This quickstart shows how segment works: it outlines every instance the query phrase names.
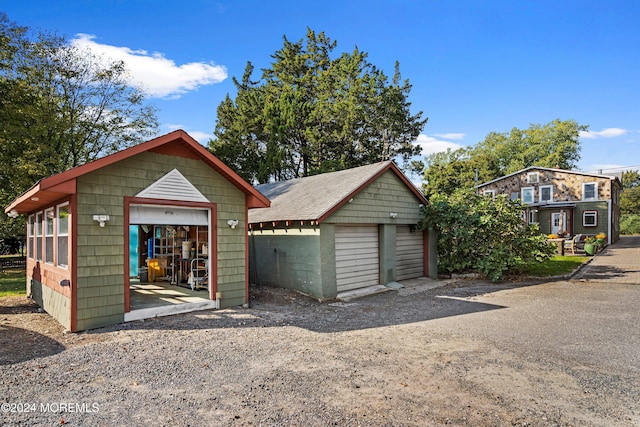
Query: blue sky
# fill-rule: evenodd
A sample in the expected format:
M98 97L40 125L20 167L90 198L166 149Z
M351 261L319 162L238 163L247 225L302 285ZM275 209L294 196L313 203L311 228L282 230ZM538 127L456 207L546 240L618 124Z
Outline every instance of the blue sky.
M323 32L338 43L335 53L350 51L356 46L369 54L369 61L392 76L395 60L399 61L402 75L414 85L410 97L414 113L421 110L429 120L418 140L425 153L475 144L491 132L508 132L512 127L526 128L531 124L570 119L589 126L589 132L582 135L582 158L577 168L586 171L616 171L640 163L640 2L633 0L528 1L520 0L434 1L326 0L321 2L293 1L214 1L110 0L102 1L0 0L0 9L18 24L65 35L73 42L126 61L133 79L146 85L150 100L159 110L162 134L181 127L205 145L215 127L216 109L227 93L235 94L231 76L241 77L248 60L258 69L269 66L271 54L282 47L285 34L290 41L304 38L307 28Z

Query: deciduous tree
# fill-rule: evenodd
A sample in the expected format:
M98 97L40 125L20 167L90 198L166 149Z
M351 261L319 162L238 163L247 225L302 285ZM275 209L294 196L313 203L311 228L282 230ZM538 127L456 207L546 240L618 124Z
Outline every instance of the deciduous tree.
M622 216L634 215L632 214L640 215L640 174L636 169L622 172L622 181L623 189L620 198L620 205Z
M557 168L570 170L574 168L579 158L580 151L579 132L586 130L588 126L583 126L572 120L561 120L557 119L545 125L533 124L526 130L515 128L506 133L491 132L485 139L474 146L430 155L426 160L424 192L429 196L437 193L452 194L458 188L470 189L476 186L476 169L479 183L483 183L531 166Z
M19 26L9 20L5 13L0 13L0 139L0 201L5 205L41 178L66 170L143 141L156 133L157 122L154 108L146 103L142 90L128 84L125 65L70 45L63 37L45 33L31 34L28 28Z

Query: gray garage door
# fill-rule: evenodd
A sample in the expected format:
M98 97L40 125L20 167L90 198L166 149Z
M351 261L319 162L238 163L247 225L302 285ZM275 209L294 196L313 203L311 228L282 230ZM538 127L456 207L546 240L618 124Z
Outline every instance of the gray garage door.
M379 251L378 226L337 226L335 234L337 291L340 292L364 287L379 284Z
M402 280L424 276L424 252L423 233L419 231L415 232L411 232L409 226L398 226L396 233L396 280Z

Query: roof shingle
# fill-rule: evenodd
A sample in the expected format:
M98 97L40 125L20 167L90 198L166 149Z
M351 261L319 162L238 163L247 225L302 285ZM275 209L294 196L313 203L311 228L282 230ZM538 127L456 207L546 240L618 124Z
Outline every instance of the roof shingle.
M424 199L422 195L402 173L392 161L385 161L369 165L328 173L290 180L259 185L255 188L271 201L271 208L256 209L249 211L249 223L263 223L288 220L297 221L319 221L336 207L346 202L369 183L387 170L391 169L407 183L418 198Z

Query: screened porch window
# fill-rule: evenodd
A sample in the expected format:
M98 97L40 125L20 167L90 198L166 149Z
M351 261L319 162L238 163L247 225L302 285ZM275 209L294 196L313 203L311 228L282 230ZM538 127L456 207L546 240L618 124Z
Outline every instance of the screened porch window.
M42 262L43 238L43 216L42 211L36 214L35 228L36 230L36 252L35 250L36 255L35 259Z
M31 214L28 218L27 245L27 252L29 258L35 258L34 248L35 228L35 216Z
M68 236L69 228L69 205L60 205L57 209L57 266L65 268L68 266L68 252L69 246L68 242L69 238Z
M45 212L45 263L53 264L54 256L54 213L53 209L47 209Z

